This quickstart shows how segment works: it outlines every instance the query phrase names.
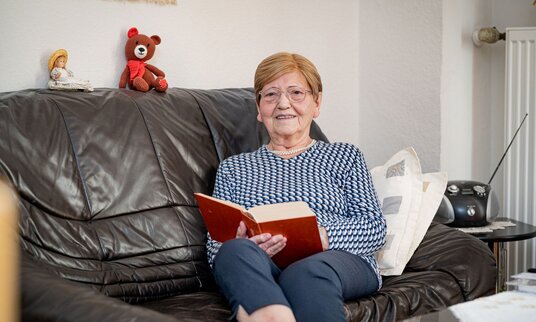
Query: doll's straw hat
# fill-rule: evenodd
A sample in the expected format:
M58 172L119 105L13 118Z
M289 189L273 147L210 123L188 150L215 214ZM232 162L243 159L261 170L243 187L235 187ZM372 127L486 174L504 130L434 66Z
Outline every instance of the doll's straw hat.
M50 72L54 67L54 64L57 58L61 56L64 56L65 58L65 63L67 63L68 55L67 51L64 49L58 49L51 55L48 61L48 67Z

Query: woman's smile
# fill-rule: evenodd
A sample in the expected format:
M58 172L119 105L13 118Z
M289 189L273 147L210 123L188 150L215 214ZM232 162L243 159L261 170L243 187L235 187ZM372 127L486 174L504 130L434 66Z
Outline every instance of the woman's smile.
M291 120L297 117L295 115L285 114L281 114L283 115L279 115L275 117L275 119L285 121L287 120Z

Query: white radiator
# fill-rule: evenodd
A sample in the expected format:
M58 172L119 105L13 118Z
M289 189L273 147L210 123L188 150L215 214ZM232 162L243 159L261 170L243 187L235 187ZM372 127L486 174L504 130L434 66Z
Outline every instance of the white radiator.
M510 149L504 165L504 197L502 215L536 226L536 123L536 27L528 28L507 28L506 33L506 59L505 126L506 148L527 112L528 116ZM507 276L525 271L530 267L536 267L536 237L523 241L506 243L509 261Z

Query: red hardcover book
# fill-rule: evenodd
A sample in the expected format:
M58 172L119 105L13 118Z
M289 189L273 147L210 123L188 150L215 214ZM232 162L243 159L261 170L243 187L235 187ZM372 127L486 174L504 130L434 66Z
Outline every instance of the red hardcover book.
M314 213L305 202L289 202L258 206L247 209L237 204L219 199L200 193L194 193L207 229L214 240L222 242L235 238L240 221L244 221L248 230L249 237L263 233L269 233L273 235L281 234L287 238L287 244L284 249L272 257L275 263L282 268L298 260L322 251L322 246L316 217Z

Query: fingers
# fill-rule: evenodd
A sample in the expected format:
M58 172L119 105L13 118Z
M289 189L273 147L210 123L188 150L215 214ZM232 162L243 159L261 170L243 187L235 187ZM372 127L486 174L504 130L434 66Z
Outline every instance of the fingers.
M244 222L242 221L240 221L240 223L237 229L236 236L236 238L247 238L247 228Z
M285 247L287 242L287 238L279 234L274 236L268 233L264 233L262 234L256 235L249 238L250 240L254 242L271 257L278 253ZM243 223L242 221L239 227L239 231ZM239 232L237 229L237 239ZM245 230L245 224L244 227Z
M281 241L266 249L265 252L271 257L275 255L281 251L282 250L283 250L286 245L287 239L281 236L282 237Z
M260 248L264 250L270 257L273 256L282 250L286 245L287 239L281 235L277 235L268 237L270 234L268 234L264 234L252 237L253 238L258 237L257 240L253 240L258 244ZM269 235L267 236L262 236L264 235Z
M263 233L263 234L256 235L249 238L251 240L257 244L260 245L270 240L271 236L272 238L271 234L267 233Z

